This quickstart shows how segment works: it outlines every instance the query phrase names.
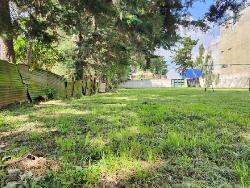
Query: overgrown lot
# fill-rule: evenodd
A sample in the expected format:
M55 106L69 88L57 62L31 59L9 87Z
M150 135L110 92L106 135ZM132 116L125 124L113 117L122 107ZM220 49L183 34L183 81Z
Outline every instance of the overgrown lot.
M35 187L111 187L115 186L120 187L204 187L245 187L249 187L250 143L250 91L224 90L204 93L201 89L139 89L137 90L119 90L115 93L86 97L78 100L64 101L51 101L37 105L29 105L7 109L0 111L0 154L3 161L1 167L0 175L1 187L9 182L16 183L29 184Z

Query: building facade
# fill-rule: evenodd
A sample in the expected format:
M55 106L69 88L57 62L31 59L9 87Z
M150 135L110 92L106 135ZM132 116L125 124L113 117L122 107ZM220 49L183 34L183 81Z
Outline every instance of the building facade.
M249 6L242 10L237 21L236 22L232 19L224 23L220 28L220 41L209 48L213 59L214 67L214 73L219 76L218 82L214 84L216 87L229 88L248 88L250 83L250 6Z

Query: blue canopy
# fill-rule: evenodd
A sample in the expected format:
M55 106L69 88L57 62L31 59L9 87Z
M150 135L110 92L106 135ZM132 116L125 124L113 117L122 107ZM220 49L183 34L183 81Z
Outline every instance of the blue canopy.
M197 69L187 69L186 72L183 72L181 73L182 79L186 79L184 78L189 79L200 78L202 74L201 70ZM194 74L195 72L195 76Z

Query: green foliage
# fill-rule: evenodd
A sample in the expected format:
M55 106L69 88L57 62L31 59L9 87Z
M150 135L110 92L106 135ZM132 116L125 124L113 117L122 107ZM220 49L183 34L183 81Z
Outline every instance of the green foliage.
M211 4L209 12L206 13L206 19L211 22L217 22L221 23L228 19L229 18L229 14L228 13L230 12L236 15L233 15L237 17L239 16L239 12L245 5L247 6L248 1L246 0L227 0L225 1L216 1L212 6Z
M45 88L45 93L48 98L48 99L52 100L50 99L55 99L56 93L57 95L57 90L53 88L47 88L49 87Z
M155 57L157 58L153 58L149 61L151 61L151 65L150 70L151 72L157 75L166 75L168 71L167 69L167 65L163 57Z
M60 58L59 60L55 62L50 70L51 71L56 74L65 77L67 80L72 81L75 76L75 62L74 58L76 57L76 47L74 43L75 42L70 39L72 38L66 35L67 34L62 34L64 39L62 40L58 46L56 46L56 49Z
M79 0L41 0L37 1L31 0L12 0L14 1L5 0L0 3L0 35L5 41L8 58L15 62L15 53L17 53L17 62L32 62L32 67L47 68L51 68L59 59L57 46L54 42L62 42L66 38L62 34L64 31L69 39L75 42L75 47L71 48L76 52L71 53L70 61L64 59L67 63L60 62L64 65L56 67L62 72L62 68L69 79L81 80L85 76L107 77L105 78L111 80L110 84L117 85L115 82L123 80L128 71L122 74L120 69L127 70L134 54L142 54L146 60L146 69L149 69L149 60L152 56L156 48L170 49L180 38L177 31L180 26L186 27L191 26L207 29L205 19L201 20L190 20L188 16L188 8L191 7L194 1L185 1L175 0L171 1L161 0L145 1L147 0L133 1L127 0L123 1ZM207 20L212 21L216 21L224 16L228 9L236 14L246 1L241 2L232 0L226 0L225 3L215 2L207 16ZM180 52L180 54L175 60L182 71L188 66L193 66L188 52ZM15 52L13 49L13 40L17 40L16 41ZM67 52L63 51L63 57L68 56ZM23 37L23 41L18 37ZM161 70L153 70L158 72ZM109 72L107 76L107 69Z
M203 44L202 43L199 47L199 52L195 62L195 65L199 67L203 64L204 58L205 49Z
M181 44L181 47L176 50L175 51L175 55L173 59L173 62L178 66L178 70L179 72L183 72L185 73L188 68L192 68L192 70L195 66L195 63L192 58L192 51L195 46L196 46L198 41L196 40L191 39L190 37L185 37L187 38L183 38L180 44Z
M30 68L38 68L51 69L55 64L61 62L61 64L64 60L63 54L61 53L56 45L51 43L47 44L34 40L32 42L33 44L31 56ZM20 36L15 40L14 47L14 48L16 52L16 59L18 64L24 64L26 63L27 45L28 47L27 42L24 37Z
M65 30L69 33L78 35L77 43L77 55L75 61L76 75L76 79L82 79L83 75L88 75L103 76L111 82L107 84L116 85L128 75L128 71L124 71L123 75L121 70L128 70L130 63L134 61L134 58L137 54L145 59L152 56L156 48L161 46L167 48L177 41L176 27L173 25L181 24L177 18L182 16L180 15L181 3L170 3L163 1L140 1L136 2L126 1L100 2L94 0L92 4L84 1L67 1L61 0L60 3L64 16L63 23L67 23ZM158 74L163 74L167 72L161 63L157 68L152 64L152 69ZM166 14L158 9L162 7L174 10ZM73 16L75 21L71 21ZM168 21L171 25L167 25Z
M211 86L213 82L217 82L219 78L219 76L213 73L214 67L213 60L213 56L212 58L211 53L209 50L206 55L205 52L205 50L203 45L202 44L199 48L199 53L197 59L196 57L195 66L198 67L202 72L202 77L205 83L205 88L207 88Z

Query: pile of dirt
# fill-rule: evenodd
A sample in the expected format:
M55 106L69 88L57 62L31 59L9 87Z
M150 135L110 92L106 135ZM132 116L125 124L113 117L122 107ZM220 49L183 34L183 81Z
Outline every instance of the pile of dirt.
M4 175L2 181L0 181L0 187L8 188L21 186L22 187L29 187L29 182L35 182L39 181L44 178L45 175L48 170L56 171L60 170L60 166L57 162L53 160L49 160L46 158L42 156L31 154L26 154L24 156L14 160L9 160L9 159L3 163L2 168L4 168Z
M8 161L4 164L7 166L7 169L19 169L21 173L22 172L26 172L28 171L32 172L33 176L41 176L45 174L47 170L58 171L60 168L59 164L55 161L46 159L45 157L33 155L31 154L26 154L25 156L18 159Z
M135 177L136 179L136 172L138 172L139 171L142 175L144 172L149 174L155 171L160 168L164 165L164 162L160 160L157 161L153 161L151 162L145 161L141 161L139 162L139 166L135 167L130 167L126 166L122 167L118 170L111 171L102 173L99 182L97 182L97 187L125 187L121 184L124 183L125 183L131 180L132 182Z

